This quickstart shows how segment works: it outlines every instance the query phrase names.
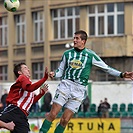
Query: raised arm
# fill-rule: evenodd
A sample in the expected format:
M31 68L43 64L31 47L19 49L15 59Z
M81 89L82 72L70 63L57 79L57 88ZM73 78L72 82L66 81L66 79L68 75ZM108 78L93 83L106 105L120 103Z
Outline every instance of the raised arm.
M44 77L35 83L31 84L27 84L26 87L24 83L22 86L22 88L23 88L28 91L30 92L31 90L31 92L34 91L40 87L48 78L48 70L46 66L45 71Z

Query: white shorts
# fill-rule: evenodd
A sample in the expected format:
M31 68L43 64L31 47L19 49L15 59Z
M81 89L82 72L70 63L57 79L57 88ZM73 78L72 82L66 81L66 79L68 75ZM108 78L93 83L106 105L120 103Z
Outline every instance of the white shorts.
M78 110L83 100L86 98L87 94L87 90L85 86L81 85L70 80L62 80L60 84L58 85L55 95L53 99L53 102L60 104L60 105L65 107L66 108L70 109L71 111L75 113L76 112L78 112Z

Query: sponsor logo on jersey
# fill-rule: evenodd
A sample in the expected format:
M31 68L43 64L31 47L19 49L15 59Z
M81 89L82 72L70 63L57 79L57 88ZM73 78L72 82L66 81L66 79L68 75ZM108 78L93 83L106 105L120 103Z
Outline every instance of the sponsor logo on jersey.
M82 66L82 62L79 60L73 60L70 62L70 66L75 69L80 69Z

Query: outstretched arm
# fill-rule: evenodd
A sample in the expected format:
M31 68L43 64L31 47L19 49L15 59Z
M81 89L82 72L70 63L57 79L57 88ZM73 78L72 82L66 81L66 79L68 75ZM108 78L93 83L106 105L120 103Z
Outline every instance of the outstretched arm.
M12 122L4 123L6 122L0 121L0 128L4 128L9 130L12 131L14 130L15 124Z
M123 73L107 65L97 54L93 53L94 57L93 55L92 62L92 64L98 67L99 67L106 72L114 76L117 76L123 78L127 78L133 80L133 72L127 72L127 71Z
M48 70L46 66L45 71L44 77L37 82L32 84L27 84L25 87L25 84L22 84L22 88L26 90L27 91L31 92L34 91L40 87L48 78Z

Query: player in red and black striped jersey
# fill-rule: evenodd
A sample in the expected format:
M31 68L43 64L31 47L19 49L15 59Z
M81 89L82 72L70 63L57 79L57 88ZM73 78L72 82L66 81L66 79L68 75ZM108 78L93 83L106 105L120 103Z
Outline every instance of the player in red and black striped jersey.
M48 89L48 85L46 84L44 84L44 86L40 88L40 93L36 96L35 97L33 92L43 85L43 84L48 78L48 71L46 67L45 69L45 73L44 77L37 82L32 84L31 80L30 79L30 71L28 67L27 67L25 63L19 63L21 64L17 64L14 68L14 73L17 78L15 83L11 86L9 93L6 100L7 104L7 106L0 117L0 121L1 120L5 122L9 122L13 121L15 123L15 127L13 131L10 132L15 133L27 133L30 131L27 117L29 113L28 113L30 108L32 104L36 102L45 94Z

